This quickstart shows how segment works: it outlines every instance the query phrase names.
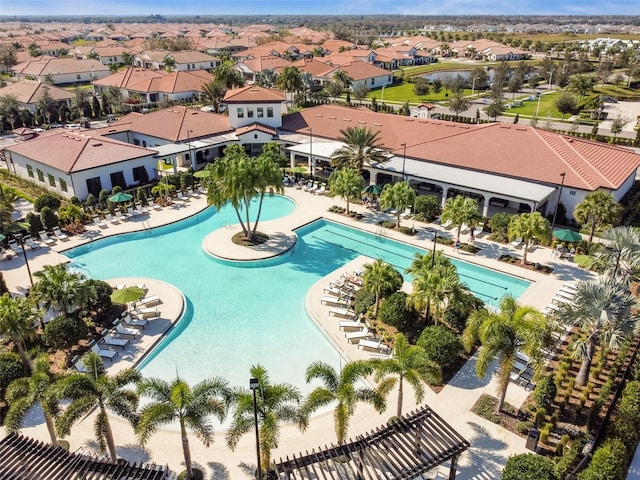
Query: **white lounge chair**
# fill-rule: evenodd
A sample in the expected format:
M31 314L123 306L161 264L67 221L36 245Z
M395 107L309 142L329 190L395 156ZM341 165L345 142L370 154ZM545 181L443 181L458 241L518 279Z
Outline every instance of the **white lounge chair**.
M329 308L329 315L339 316L349 318L356 318L356 314L353 310L346 308L336 307L333 307Z
M524 242L523 242L522 238L518 238L520 237L516 238L511 242L510 241L510 246L514 248L518 248L523 245Z
M339 328L343 329L346 328L360 328L364 326L363 322L362 321L362 317L360 316L357 321L352 321L348 320L342 321L339 322Z
M557 298L558 297L561 297L566 299L572 302L575 296L575 292L568 292L561 289L556 293Z
M188 195L192 197L197 199L200 198L200 193L195 189L191 189L188 193Z
M130 316L126 316L123 320L124 324L128 327L138 328L142 328L143 329L148 325L149 321L147 318L133 318Z
M106 334L101 340L101 342L108 346L112 346L117 347L124 349L130 342L128 339L115 337L109 334Z
M448 220L443 224L441 226L446 229L452 226L453 225L453 221L452 220Z
M388 350L388 346L380 339L361 339L358 344L358 348L362 347L363 348L368 348L373 350L384 351Z
M577 290L576 289L564 286L562 286L559 290L559 291L572 297L577 293Z
M140 334L139 330L126 327L123 324L119 323L115 326L115 333L119 335L129 336L133 336L135 339Z
M138 317L143 318L155 317L159 316L159 312L157 308L155 307L147 307L145 308L139 308L135 310L135 313Z
M108 227L108 225L105 221L101 220L98 216L94 216L93 218L94 224L100 228L104 228Z
M105 215L106 220L111 223L114 224L118 224L120 223L120 219L117 217L113 216L109 213Z
M478 226L473 229L473 236L477 238L478 237L484 232L482 231L484 231L482 226Z
M318 189L312 192L313 193L317 195L322 195L327 191L326 189L326 185L324 184L322 184Z
M139 300L137 303L138 306L151 307L162 303L162 302L161 298L157 295L153 295L151 296L145 297Z
M178 191L177 196L178 199L182 201L188 201L189 199L189 197L184 195L182 191Z
M87 373L88 371L82 360L79 356L75 356L72 360L72 364L74 369L81 373Z
M557 295L552 298L552 302L554 302L557 304L571 304L573 303L571 299L561 296Z
M321 304L328 305L337 305L346 307L349 305L349 301L345 299L338 298L333 296L323 296L321 299Z
M349 342L356 340L359 342L360 340L365 338L369 336L369 329L366 327L361 330L345 334L345 336Z
M100 357L107 358L110 360L114 360L113 359L117 354L116 350L102 349L98 344L94 344L91 348L91 352L92 351L100 356Z
M66 240L70 237L69 236L61 231L59 227L54 227L52 231L53 231L54 235L60 240Z
M130 218L133 217L137 217L141 215L141 212L137 210L132 206L129 206L127 210L127 213Z
M17 255L23 253L24 249L20 246L19 246L15 240L11 240L9 241L8 242L9 248Z
M405 210L401 215L402 218L405 219L409 219L413 217L412 210L411 212L411 207L409 207L405 209Z
M307 185L307 186L302 189L305 191L310 192L317 189L318 187L318 183L316 182L310 181Z
M26 236L23 238L23 242L30 248L34 250L40 248L40 245L35 242L31 236Z
M39 231L39 235L42 242L43 241L46 245L50 245L55 243L55 239L50 238L46 232L47 231Z

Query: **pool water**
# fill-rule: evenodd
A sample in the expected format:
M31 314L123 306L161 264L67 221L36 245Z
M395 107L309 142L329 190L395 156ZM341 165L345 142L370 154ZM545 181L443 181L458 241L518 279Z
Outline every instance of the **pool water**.
M304 372L312 361L323 360L338 369L344 361L304 310L304 299L310 287L321 278L361 255L384 259L403 272L410 263L417 248L324 220L316 221L297 230L298 242L292 251L274 260L250 262L235 265L213 259L202 250L202 240L212 231L238 221L232 207L225 207L218 212L213 207L193 217L165 227L103 239L65 252L73 260L72 267L94 278L136 276L160 279L174 285L183 292L188 302L183 320L143 362L139 368L144 375L171 379L178 373L191 384L213 376L225 377L232 385L246 385L251 365L261 363L267 368L273 382L290 382L307 394L312 388L304 383ZM528 282L465 263L456 261L463 281L486 297L497 299L509 292L517 297L526 289ZM293 211L294 203L285 197L274 196L264 201L261 221L281 217Z

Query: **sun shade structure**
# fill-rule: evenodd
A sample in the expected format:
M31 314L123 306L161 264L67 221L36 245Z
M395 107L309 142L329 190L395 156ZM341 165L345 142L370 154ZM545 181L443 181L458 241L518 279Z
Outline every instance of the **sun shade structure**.
M553 236L558 239L565 242L577 242L582 240L582 236L577 232L567 229L562 229L560 230L556 230L553 232Z
M429 407L425 407L397 420L395 423L380 428L364 436L359 436L340 445L332 446L323 450L308 452L276 463L275 468L279 478L289 480L324 479L328 480L350 478L365 480L388 480L413 479L446 462L451 461L449 480L455 479L458 456L469 447L469 443Z
M383 187L378 185L369 185L363 189L365 193L379 195L382 191Z
M114 195L110 197L109 196L109 201L115 203L121 203L126 202L132 200L133 196L129 194L123 192L119 192Z
M72 453L58 447L13 433L0 441L0 477L4 480L21 480L25 479L52 480L109 480L116 479L139 480L163 480L171 478L171 473L167 466L136 464L131 465L127 461L114 463L86 452L78 453Z
M140 299L145 295L145 291L141 288L135 287L126 287L114 291L110 296L112 302L120 304L125 304L131 302L136 301Z

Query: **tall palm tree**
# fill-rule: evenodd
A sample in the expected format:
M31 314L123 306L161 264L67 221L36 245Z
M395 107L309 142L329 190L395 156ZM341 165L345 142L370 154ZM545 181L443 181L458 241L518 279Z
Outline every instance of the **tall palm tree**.
M396 209L396 228L400 228L400 218L405 209L414 205L416 196L414 190L410 187L408 182L403 181L392 184L387 184L383 189L380 196L380 204L382 211L391 208Z
M463 344L467 352L471 352L479 340L482 346L478 354L476 369L478 377L483 378L491 364L498 359L498 394L497 413L502 410L511 372L515 364L516 352L520 351L530 357L535 370L540 373L543 363L543 349L548 347L552 344L551 327L542 313L532 307L520 306L513 297L508 296L501 299L499 312L493 312L484 308L472 313L462 336Z
M29 298L19 297L12 298L10 293L7 292L0 297L0 334L9 338L15 345L24 367L27 371L31 371L31 366L27 357L25 345L25 341L35 337L34 323L36 319L36 314L33 306Z
M347 215L350 213L350 201L359 197L363 190L365 181L364 179L357 170L350 168L341 168L333 171L329 177L328 181L330 194L331 196L338 195L346 200Z
M245 83L244 77L241 72L233 68L233 63L229 60L224 60L219 65L214 68L213 72L214 80L229 89L243 87Z
M57 399L54 390L56 376L51 373L49 359L47 354L41 354L34 361L32 372L30 377L19 378L10 383L6 391L5 397L9 404L9 408L6 415L5 424L9 432L18 431L30 408L36 405L41 407L47 429L50 435L51 443L54 447L59 446L54 423L54 419L59 411Z
M271 466L271 450L278 447L280 436L280 425L284 422L296 422L302 432L307 428L308 417L299 407L302 397L301 393L295 386L285 383L275 384L271 383L268 373L262 365L258 364L251 367L250 371L251 377L258 380L258 388L256 392L256 400L259 429L259 439L261 464L260 468L264 471L268 471ZM233 416L233 421L226 434L227 445L234 451L241 437L255 428L254 415L253 391L243 388L238 388L233 394L233 402L235 409Z
M531 213L525 213L512 217L508 229L508 236L511 241L517 238L521 238L524 243L522 264L526 265L528 249L530 245L536 239L543 241L549 241L551 234L551 228L548 220L543 217L538 211Z
M389 390L379 389L374 389L364 386L356 386L374 371L370 363L363 361L353 361L343 366L340 372L336 371L331 365L323 362L314 362L307 368L306 375L307 383L317 378L324 384L315 388L308 396L303 406L304 411L311 413L320 408L335 403L334 414L334 425L338 443L342 444L347 438L349 423L358 402L362 402L372 404L380 414L386 409L385 396ZM388 383L384 383L383 387L388 388Z
M302 83L300 71L297 67L292 65L285 66L277 78L275 84L276 88L290 94L300 91L302 88Z
M380 300L383 292L392 291L396 285L397 273L393 266L385 262L381 259L377 259L372 263L364 264L363 284L363 288L367 289L375 294L375 298L374 315L377 316Z
M617 351L623 343L640 331L640 319L633 310L637 305L637 301L633 294L621 286L615 279L607 278L602 278L595 281L579 282L573 303L562 304L555 315L561 322L578 327L581 333L580 337L574 340L574 357L582 361L580 369L576 378L576 385L585 385L588 381L591 364L597 347L602 346L608 350Z
M346 144L331 155L331 165L337 168L352 168L360 172L364 165L380 164L388 161L389 157L379 144L379 131L375 132L369 128L361 127L349 127L344 130L339 130L342 136L337 140Z
M376 373L375 378L377 382L391 381L389 385L384 388L392 387L398 384L397 417L401 417L402 413L405 380L413 388L418 404L424 400L424 388L423 383L432 384L440 384L442 380L442 369L438 364L430 360L422 347L410 344L403 334L399 333L395 337L394 348L391 358L385 359L372 359L371 363Z
M220 109L227 91L226 86L222 82L217 80L214 80L206 83L202 86L201 95L202 99L208 104L214 107L215 113L220 113Z
M640 279L640 228L628 226L619 226L605 232L604 237L612 247L600 249L597 255L605 270L608 274L623 282L630 289L632 282L638 282Z
M82 274L69 271L67 265L62 263L57 265L45 265L42 270L38 271L34 275L38 280L33 289L34 298L39 302L45 311L52 307L56 310L62 313L70 313L78 309L84 308L92 301L96 299L96 293L90 282L86 282L86 278Z
M616 202L612 194L606 192L601 190L597 190L586 195L583 201L576 205L574 212L575 219L584 226L589 226L589 237L588 242L591 243L597 228L610 227L614 226L620 221L622 213L622 205Z
M197 436L207 448L214 442L213 426L208 416L215 415L221 423L226 416L229 404L230 394L226 381L220 378L207 379L191 387L179 376L170 383L158 378L143 379L137 389L139 395L150 397L151 402L145 405L139 414L135 428L139 440L142 445L146 444L150 437L159 427L178 421L180 428L183 452L188 479L193 478L192 463L187 428L194 430Z
M98 409L94 425L94 432L101 451L108 449L111 460L116 462L117 458L114 438L107 411L109 410L135 424L135 413L138 403L138 396L135 391L125 387L141 380L141 374L132 368L125 369L112 376L107 375L101 358L98 354L90 351L83 356L82 361L87 369L87 373L72 373L60 379L56 385L57 396L71 401L56 420L56 427L61 437L68 435L73 424L87 415L94 409Z
M255 177L254 189L259 201L258 211L252 232L255 235L262 210L263 202L265 195L271 195L275 193L283 193L284 189L283 184L283 177L280 165L286 162L286 157L282 154L280 143L271 142L263 146L261 155L253 160L253 166L256 170Z
M455 196L457 197L447 199L443 208L441 216L441 221L444 222L451 221L457 228L457 237L460 236L462 225L466 224L470 226L476 222L479 217L479 212L477 200L470 197L464 197L461 195Z

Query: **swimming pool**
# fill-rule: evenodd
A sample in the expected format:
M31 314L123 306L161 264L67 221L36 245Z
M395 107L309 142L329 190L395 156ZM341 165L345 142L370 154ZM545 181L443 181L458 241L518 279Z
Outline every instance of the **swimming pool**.
M225 207L218 212L208 209L193 217L174 224L152 230L103 239L66 252L73 261L72 266L95 278L134 276L157 278L177 286L187 298L187 309L183 320L139 367L144 375L172 379L177 372L188 381L194 383L208 377L223 376L233 385L246 385L251 364L261 363L268 369L273 382L292 382L307 394L312 388L304 383L304 372L311 361L322 360L339 369L342 358L305 312L304 299L310 287L327 274L363 254L390 262L403 272L410 263L417 248L324 220L316 221L297 230L298 242L293 250L275 260L264 262L243 262L241 266L217 261L202 250L201 242L212 230L237 221L233 209ZM484 273L496 283L498 278L518 297L529 283L460 261L460 274L473 278ZM293 202L282 195L265 199L261 221L276 218L293 211Z

